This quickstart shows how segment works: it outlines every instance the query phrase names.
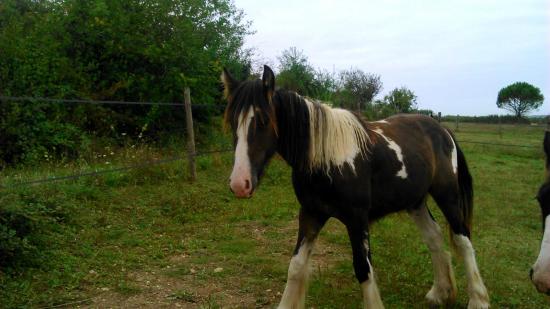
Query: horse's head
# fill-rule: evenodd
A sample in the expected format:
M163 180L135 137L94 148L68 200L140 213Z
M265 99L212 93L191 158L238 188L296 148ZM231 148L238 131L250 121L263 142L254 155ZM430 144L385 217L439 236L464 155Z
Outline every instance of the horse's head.
M233 78L228 71L224 69L221 76L225 89L224 93L228 103L225 113L225 123L232 131L234 139L235 153L235 160L233 169L230 179L230 187L237 197L251 197L258 184L265 167L277 149L277 133L275 112L272 100L275 88L275 77L273 72L268 66L264 66L264 72L261 80L238 81Z
M550 164L550 132L545 132L544 144L544 148L546 156L546 167L547 177L546 181L539 190L537 197L542 212L543 226L544 234L539 255L530 273L531 278L538 291L550 295L550 176L549 172Z

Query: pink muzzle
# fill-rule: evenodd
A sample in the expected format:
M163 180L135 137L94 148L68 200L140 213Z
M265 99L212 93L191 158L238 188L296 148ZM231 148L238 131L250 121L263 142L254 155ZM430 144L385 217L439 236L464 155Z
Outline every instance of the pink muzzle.
M230 189L237 197L242 198L248 198L252 196L253 190L250 173L249 171L244 171L236 167L235 168L230 178Z

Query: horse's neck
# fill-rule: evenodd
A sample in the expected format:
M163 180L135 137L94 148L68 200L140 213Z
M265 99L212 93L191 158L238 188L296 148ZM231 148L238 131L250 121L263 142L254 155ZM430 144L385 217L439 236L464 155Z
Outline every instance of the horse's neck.
M355 158L359 155L365 157L370 142L370 138L361 120L348 111L340 109L333 109L327 106L312 102L294 95L280 102L280 112L277 120L280 125L279 152L292 167L310 169L308 170L319 169L327 172L333 167L340 168L347 164L353 167Z
M305 99L296 94L289 92L279 92L275 104L277 114L278 138L278 153L295 169L303 169L307 168L309 161L310 132L309 111Z

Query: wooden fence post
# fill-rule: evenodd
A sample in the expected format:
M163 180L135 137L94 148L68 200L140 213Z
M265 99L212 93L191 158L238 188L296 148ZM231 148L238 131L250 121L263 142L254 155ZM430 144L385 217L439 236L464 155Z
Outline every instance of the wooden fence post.
M195 147L194 134L192 113L190 91L189 87L185 87L184 92L184 101L186 116L187 140L187 147L188 163L191 182L196 180L196 173L195 154L196 156Z
M455 130L455 132L457 132L459 131L459 116L457 113L456 117Z
M441 112L438 112L438 118L437 119L440 124L441 121Z

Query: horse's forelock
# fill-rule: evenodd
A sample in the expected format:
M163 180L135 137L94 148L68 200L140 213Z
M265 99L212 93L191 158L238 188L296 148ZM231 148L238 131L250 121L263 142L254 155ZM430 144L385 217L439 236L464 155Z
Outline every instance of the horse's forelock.
M259 115L260 121L269 123L277 134L277 126L275 109L271 101L271 96L267 99L260 80L256 80L254 81L248 81L243 83L232 93L224 114L224 124L225 128L230 128L234 131L238 128L240 115L249 111L251 106L255 112L260 111ZM252 122L254 130L256 127L257 118ZM242 117L240 121L244 121L244 117Z

